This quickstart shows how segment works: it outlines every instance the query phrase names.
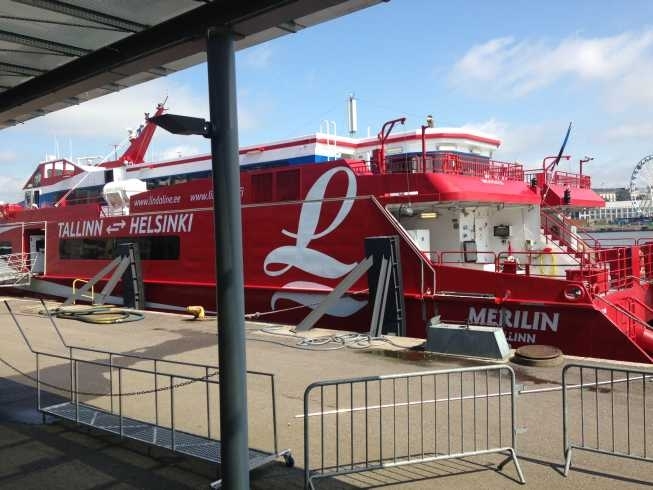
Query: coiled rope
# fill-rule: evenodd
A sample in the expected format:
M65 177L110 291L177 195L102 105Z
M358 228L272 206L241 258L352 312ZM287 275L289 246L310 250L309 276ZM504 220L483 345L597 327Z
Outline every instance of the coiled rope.
M79 309L58 308L49 312L58 318L79 320L83 322L95 324L115 324L144 320L144 314L140 312L136 311L103 306L94 306L89 308Z
M290 344L279 341L248 336L247 340L251 341L264 342L302 350L323 351L339 350L344 348L357 349L366 349L372 347L375 342L384 342L399 348L405 347L397 344L389 337L385 336L377 337L373 337L368 334L347 332L347 333L328 335L316 337L308 337L299 335L293 330L286 330L281 326L272 326L248 331L251 332L260 332L287 338L296 339L296 344Z

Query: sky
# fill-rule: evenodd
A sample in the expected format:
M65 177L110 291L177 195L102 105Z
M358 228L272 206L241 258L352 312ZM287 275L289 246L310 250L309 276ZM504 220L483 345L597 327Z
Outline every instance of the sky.
M592 176L593 187L628 186L636 164L653 152L653 0L481 1L392 0L381 4L236 53L239 132L240 144L244 146L301 136L319 131L325 120L334 121L338 135L347 135L346 101L351 93L357 98L359 136L375 135L385 121L405 116L407 129L417 129L431 113L437 126L473 128L498 137L503 142L495 159L522 163L526 169L539 168L544 157L557 154L570 121L573 127L565 153L573 158L560 164L560 170L578 172L578 161L587 155L595 159L582 170ZM114 146L126 140L127 128L136 128L164 98L171 113L208 118L207 66L203 64L0 131L0 201L20 201L22 187L38 162L50 157L106 156L114 152ZM151 160L209 152L208 139L176 136L157 130L147 158Z

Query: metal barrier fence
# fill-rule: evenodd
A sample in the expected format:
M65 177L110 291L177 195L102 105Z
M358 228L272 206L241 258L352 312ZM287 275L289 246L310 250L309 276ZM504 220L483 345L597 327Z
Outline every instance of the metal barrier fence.
M562 371L563 405L563 431L565 464L564 471L565 477L570 470L573 449L618 456L643 461L653 462L653 389L653 370L642 370L600 367L587 364L567 364ZM573 376L577 380L572 383L569 379ZM571 390L579 390L573 396Z
M37 409L42 413L115 434L121 438L127 438L213 463L220 463L222 459L221 430L218 412L220 402L218 366L150 357L140 354L116 352L67 344L42 300L43 309L61 344L60 352L47 352L35 348L8 302L4 300L5 306L28 348L35 356L36 367L34 380L37 388ZM248 452L250 470L282 457L288 466L295 465L290 450L278 450L275 377L272 373L247 370L249 413L257 414L249 420L250 434L256 434L257 440L268 439L267 448L250 447ZM212 484L212 489L221 486L218 480Z
M378 376L316 382L308 386L304 394L304 422L305 488L313 488L314 479L404 465L493 453L507 453L507 457L499 466L500 470L512 459L521 483L525 482L516 454L516 400L514 371L508 366L501 365ZM312 425L311 419L318 419Z

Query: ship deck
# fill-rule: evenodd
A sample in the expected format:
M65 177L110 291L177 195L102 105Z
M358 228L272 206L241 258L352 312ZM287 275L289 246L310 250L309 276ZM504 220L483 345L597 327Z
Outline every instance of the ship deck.
M0 488L205 488L214 478L214 466L192 463L181 457L152 453L130 443L121 443L114 437L67 423L40 423L40 416L35 416L35 396L28 380L8 365L33 377L35 370L34 357L27 348L6 312L0 312L4 339L0 348L0 483ZM279 448L291 448L296 464L295 468L288 468L282 460L255 470L251 476L252 489L303 488L303 392L308 385L319 380L382 374L405 373L489 364L485 361L424 354L412 348L422 343L417 339L396 339L401 347L383 343L364 349L354 346L317 352L291 335L288 328L247 321L247 361L249 369L274 373L276 377ZM599 488L650 488L653 481L650 463L579 451L574 456L573 468L567 479L561 474L563 456L561 392L553 390L517 396L517 449L528 488L592 489ZM114 325L92 325L72 320L56 320L65 338L72 344L176 360L217 364L216 320L192 321L189 316L147 312L143 321ZM425 489L440 485L445 487L502 489L521 487L510 464L502 472L494 469L503 458L499 455L483 455L392 468L320 480L315 485L320 489L387 488ZM61 351L58 340L44 318L34 314L38 307L37 302L16 302L15 310L35 348L50 351ZM517 383L528 389L553 388L560 384L562 366L532 367L511 364L517 375ZM151 398L134 396L127 405L131 425L142 425L137 415L148 411ZM52 384L64 383L70 375L66 364L46 366L44 377ZM267 435L250 430L252 446L265 447ZM318 338L340 332L320 330L309 334ZM188 405L205 403L189 391ZM60 405L64 418L72 418L69 405ZM254 399L249 416L256 418L259 407ZM196 424L192 410L187 410L188 425ZM620 398L615 409L622 410ZM623 368L625 363L609 363Z

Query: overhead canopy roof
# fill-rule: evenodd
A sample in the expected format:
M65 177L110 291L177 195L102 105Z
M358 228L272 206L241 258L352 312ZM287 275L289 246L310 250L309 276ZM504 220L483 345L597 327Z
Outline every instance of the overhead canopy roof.
M591 189L574 187L569 189L570 191L570 199L569 203L565 203L564 196L565 187L557 184L551 184L545 198L546 204L552 206L559 206L567 204L572 207L605 207L605 200Z
M38 116L177 71L205 61L205 37L208 26L228 26L238 37L236 43L237 50L261 43L387 0L251 0L238 2L227 0L131 0L109 1L87 0L5 0L0 3L0 129Z

